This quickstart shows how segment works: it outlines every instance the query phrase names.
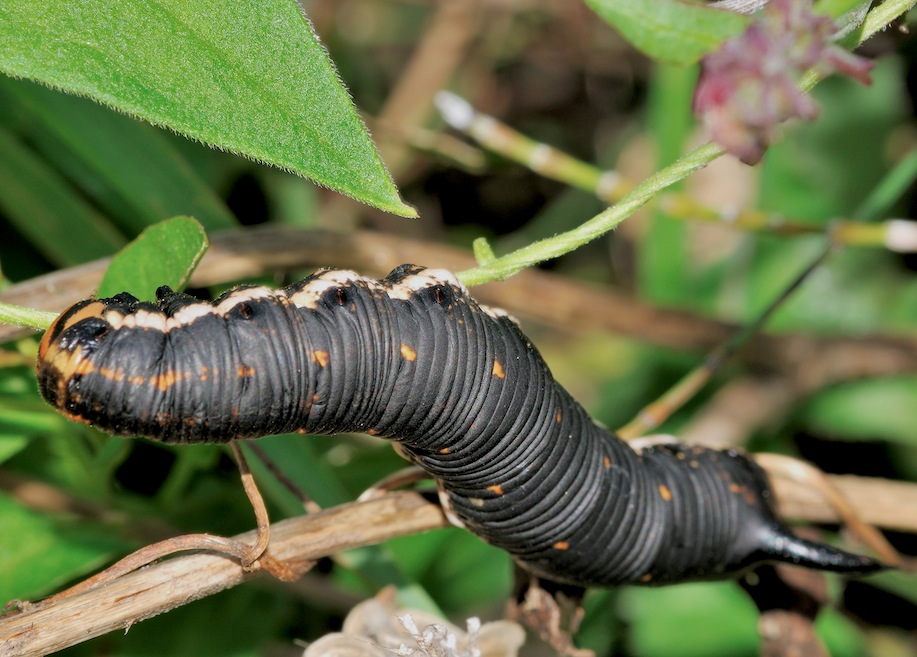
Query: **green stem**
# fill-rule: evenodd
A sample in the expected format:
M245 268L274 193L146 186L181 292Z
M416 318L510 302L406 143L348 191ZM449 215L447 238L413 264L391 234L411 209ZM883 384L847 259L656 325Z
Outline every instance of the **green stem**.
M671 165L661 170L638 185L619 202L572 230L534 243L504 256L497 258L488 264L456 274L461 282L469 287L496 280L503 280L532 265L561 256L610 231L665 189L705 166L725 152L720 147L712 143L708 143L687 154Z
M43 331L47 329L54 320L58 317L58 313L42 311L10 304L0 303L0 323L25 327Z

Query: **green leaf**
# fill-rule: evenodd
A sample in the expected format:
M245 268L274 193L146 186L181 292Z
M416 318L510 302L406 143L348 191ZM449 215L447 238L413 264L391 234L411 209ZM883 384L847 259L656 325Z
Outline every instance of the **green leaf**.
M634 46L652 58L672 63L685 65L693 63L716 48L727 39L741 33L749 23L750 18L728 11L715 9L683 0L585 0L587 4L602 18L614 27Z
M897 377L854 382L819 393L804 409L804 418L817 430L836 437L855 439L888 440L917 446L917 377Z
M57 265L72 265L108 255L125 244L125 238L102 216L80 197L70 185L9 132L0 129L0 201L0 207L8 218L35 246L48 260Z
M0 463L4 462L25 448L29 442L29 438L23 435L5 434L0 434Z
M862 0L819 0L814 7L815 12L837 18L848 12L853 10L858 7L871 4Z
M140 3L126 1L70 0L52 3L24 0L0 8L0 69L13 76L31 78L63 90L91 97L119 110L221 148L287 169L369 204L402 216L416 216L416 212L402 201L329 58L294 0L266 0L256 3L227 3L210 0L187 3L180 0Z
M875 586L892 594L900 597L912 604L917 606L917 577L913 573L890 570L870 577L870 584Z
M0 601L4 602L15 598L24 599L45 593L105 562L113 552L122 550L126 545L122 540L112 537L110 533L84 523L78 525L61 523L24 508L8 496L0 495Z
M817 633L826 645L827 653L833 657L855 657L869 653L866 635L855 623L852 619L844 616L840 611L829 606L818 614L815 625Z
M730 582L696 583L651 589L625 588L619 598L622 613L630 624L630 637L634 654L650 657L678 655L682 657L720 657L757 654L758 639L757 630L758 614L752 603L739 588ZM728 624L722 621L728 617Z
M136 239L116 255L109 266L96 295L102 298L126 291L141 299L154 299L156 288L167 285L177 290L182 289L209 245L205 232L197 221L189 217L175 217L148 228Z
M175 139L162 131L110 110L86 99L60 93L30 82L0 79L0 102L28 118L21 127L23 141L34 145L50 164L69 177L77 191L89 190L96 204L132 237L153 223L177 215L193 215L209 230L236 228L237 222L231 211L175 147Z

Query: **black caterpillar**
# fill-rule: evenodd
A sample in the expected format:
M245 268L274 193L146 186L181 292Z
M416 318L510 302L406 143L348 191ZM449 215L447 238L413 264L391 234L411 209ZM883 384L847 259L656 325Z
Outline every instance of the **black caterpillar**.
M240 286L210 304L161 287L156 305L125 294L77 303L58 318L44 336L39 350L38 379L43 397L68 416L115 434L145 436L173 443L218 442L292 432L324 434L362 432L396 440L404 453L437 480L454 514L467 529L508 552L527 570L550 580L577 585L660 584L730 576L762 561L782 561L838 572L869 572L882 567L876 561L794 536L775 518L767 476L743 453L674 445L656 445L637 452L595 423L554 379L538 352L509 316L478 305L449 272L403 265L379 282L348 271L324 270L282 290Z

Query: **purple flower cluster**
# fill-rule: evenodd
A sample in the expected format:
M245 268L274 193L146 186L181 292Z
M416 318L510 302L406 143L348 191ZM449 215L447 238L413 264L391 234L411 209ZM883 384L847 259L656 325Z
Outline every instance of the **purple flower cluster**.
M811 0L771 0L761 18L752 24L745 33L726 42L716 51L704 58L702 74L694 96L694 111L701 116L714 141L748 165L759 161L781 123L796 117L808 120L815 118L819 109L811 98L799 90L798 83L802 74L811 69L822 75L838 72L851 76L865 84L870 84L871 62L848 52L831 42L836 29L830 17L814 14L811 10Z

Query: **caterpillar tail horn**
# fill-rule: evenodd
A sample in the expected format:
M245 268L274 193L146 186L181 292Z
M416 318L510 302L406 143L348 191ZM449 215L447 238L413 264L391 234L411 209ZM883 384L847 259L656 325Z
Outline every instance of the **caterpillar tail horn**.
M863 555L851 553L838 548L799 537L776 525L764 542L762 550L770 559L781 562L826 571L849 574L865 574L884 570L891 567L877 560Z

